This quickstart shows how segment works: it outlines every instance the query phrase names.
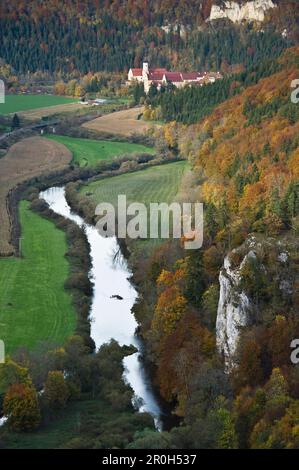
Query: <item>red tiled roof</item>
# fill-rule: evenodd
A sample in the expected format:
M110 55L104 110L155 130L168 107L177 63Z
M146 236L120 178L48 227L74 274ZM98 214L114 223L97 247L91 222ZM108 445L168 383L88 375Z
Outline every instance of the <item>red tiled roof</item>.
M160 72L156 72L150 71L149 76L149 80L156 81L161 81L163 79L164 73Z
M176 83L180 83L184 81L189 81L195 83L201 82L202 83L208 81L212 78L222 78L222 75L218 72L171 72L164 68L151 68L149 70L148 77L150 81L155 83L159 83L163 81L164 75L168 81ZM131 68L131 70L133 77L142 77L143 73L143 68Z
M180 72L169 72L165 73L165 76L168 81L175 82L183 82L182 77Z
M199 77L199 73L197 72L192 72L184 73L184 72L180 75L182 75L183 80L197 80Z
M140 68L132 68L131 71L132 69L133 76L142 76L142 69Z

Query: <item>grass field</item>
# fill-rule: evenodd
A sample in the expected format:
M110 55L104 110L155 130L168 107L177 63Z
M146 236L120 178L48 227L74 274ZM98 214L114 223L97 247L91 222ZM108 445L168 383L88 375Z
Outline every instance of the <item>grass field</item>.
M132 202L140 202L148 206L150 202L164 202L168 203L173 201L178 191L181 178L187 166L187 161L178 162L152 167L132 173L128 173L121 175L93 182L81 188L81 193L92 193L92 197L96 203L105 201L117 205L118 194L126 194L128 205Z
M139 106L140 107L131 108L129 109L111 113L97 118L91 121L85 123L81 126L94 131L95 131L113 134L118 135L123 135L128 136L132 134L143 134L155 126L153 123L139 119L138 119L143 112L145 107Z
M73 161L81 166L94 166L97 162L130 153L155 153L155 149L143 145L124 142L114 142L110 141L82 139L56 135L46 135L47 138L65 145L73 154Z
M90 194L95 203L106 202L110 202L117 208L117 203L118 195L125 194L127 198L127 204L134 202L139 202L144 204L148 207L151 202L163 202L170 203L174 201L180 187L181 178L188 167L188 163L184 161L151 167L134 173L129 173L93 182L81 188L81 194ZM136 250L142 249L148 250L162 241L160 240L149 240L135 241Z
M9 213L7 203L7 194L20 183L33 177L51 171L60 170L68 166L71 160L72 156L69 150L64 146L56 142L38 137L31 137L18 142L11 147L5 156L0 159L0 252L1 256L8 256L14 254L14 249L11 243L12 214Z
M52 106L63 105L77 102L80 101L76 98L71 98L53 95L31 95L23 94L21 95L6 95L4 104L0 104L0 114L8 114L31 110L39 108L47 108Z
M76 315L71 303L71 297L64 289L64 282L68 275L68 263L64 256L67 248L65 234L56 228L52 222L46 220L28 209L29 202L22 201L20 205L20 219L22 227L22 250L23 258L14 258L0 259L0 337L5 343L7 354L19 347L25 346L31 349L41 341L48 341L61 344L74 331L76 323Z

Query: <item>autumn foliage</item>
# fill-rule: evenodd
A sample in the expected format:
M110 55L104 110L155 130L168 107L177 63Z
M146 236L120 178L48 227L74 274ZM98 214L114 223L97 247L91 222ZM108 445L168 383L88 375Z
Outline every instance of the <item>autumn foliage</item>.
M295 47L285 52L279 60L280 71L247 88L241 93L220 105L209 116L198 123L187 127L173 122L168 123L164 129L164 138L169 148L179 150L181 154L189 158L195 172L205 178L201 186L201 199L206 203L207 231L218 241L226 241L228 248L238 245L244 240L250 231L262 232L270 235L276 235L289 228L298 225L299 203L298 177L299 173L299 107L291 101L291 84L299 75L299 48Z
M11 386L6 393L4 400L4 413L8 418L8 422L11 428L16 431L30 431L35 429L39 426L41 419L37 393L33 386L29 386L19 383Z
M290 342L299 335L298 304L299 162L299 106L291 102L291 82L299 76L299 47L287 51L279 60L282 66L279 71L255 84L219 106L207 117L196 124L186 126L172 120L158 131L167 148L188 158L192 166L192 178L185 184L183 192L186 200L194 197L204 202L204 244L201 250L175 257L173 251L171 264L164 253L151 265L155 272L151 285L156 295L151 294L152 318L150 323L150 307L146 308L146 326L143 331L156 367L155 379L163 398L174 405L176 414L184 418L186 438L189 444L197 440L203 446L254 448L295 448L298 444L298 419L299 375L290 360ZM223 367L215 346L215 327L219 295L219 275L224 257L229 253L233 267L240 266L245 255L241 252L252 237L256 240L254 262L243 263L240 269L240 288L251 300L252 308L251 323L240 331L240 339L237 349L235 369L226 377L232 390L227 387L219 369ZM213 436L217 435L220 414L223 419L222 424L223 440L218 438L216 443L209 437L209 429L213 429ZM216 398L209 404L210 393Z

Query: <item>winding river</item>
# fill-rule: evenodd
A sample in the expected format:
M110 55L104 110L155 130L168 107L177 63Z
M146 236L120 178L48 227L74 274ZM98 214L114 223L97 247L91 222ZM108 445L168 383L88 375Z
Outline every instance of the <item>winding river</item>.
M92 265L90 277L94 284L94 291L90 313L91 325L91 336L95 343L97 349L114 338L120 345L134 345L138 352L124 358L124 379L134 390L134 402L140 412L147 412L152 415L157 429L162 430L162 412L154 393L141 360L141 343L135 334L137 323L131 311L137 297L137 292L129 282L130 272L125 259L120 253L118 242L115 237L105 238L100 235L94 226L85 223L83 219L72 211L66 200L64 187L53 187L40 193L40 198L44 199L53 211L71 220L84 229L89 243ZM115 295L121 296L123 300L110 297Z

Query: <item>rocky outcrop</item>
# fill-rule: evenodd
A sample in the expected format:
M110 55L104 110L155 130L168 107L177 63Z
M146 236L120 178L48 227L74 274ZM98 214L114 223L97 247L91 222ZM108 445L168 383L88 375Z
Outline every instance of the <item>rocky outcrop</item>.
M216 338L218 351L224 357L226 369L229 370L234 366L234 358L238 344L240 329L248 325L250 321L250 315L252 311L252 305L250 300L246 294L240 288L240 282L241 280L240 271L248 258L255 257L254 251L249 251L238 268L233 269L229 256L225 258L223 267L219 276L220 290L220 294L217 314L216 329Z
M191 29L190 25L188 26L181 24L177 23L172 25L167 23L167 24L161 26L161 29L167 34L172 33L170 32L175 32L179 34L181 38L185 38L187 34L187 32Z
M299 281L297 254L299 249L298 240L289 236L285 239L278 240L274 238L256 234L249 237L242 245L235 249L226 256L219 276L220 290L216 323L216 338L218 351L224 359L226 370L229 372L237 362L237 352L242 329L249 327L257 323L269 322L270 317L279 313L276 309L277 305L289 305L294 302L294 298Z
M275 3L271 0L253 0L240 4L234 1L224 1L222 6L214 5L212 6L210 15L207 21L211 21L221 19L228 19L235 23L239 23L243 21L252 21L263 22L265 18L265 12L268 10L276 7Z

